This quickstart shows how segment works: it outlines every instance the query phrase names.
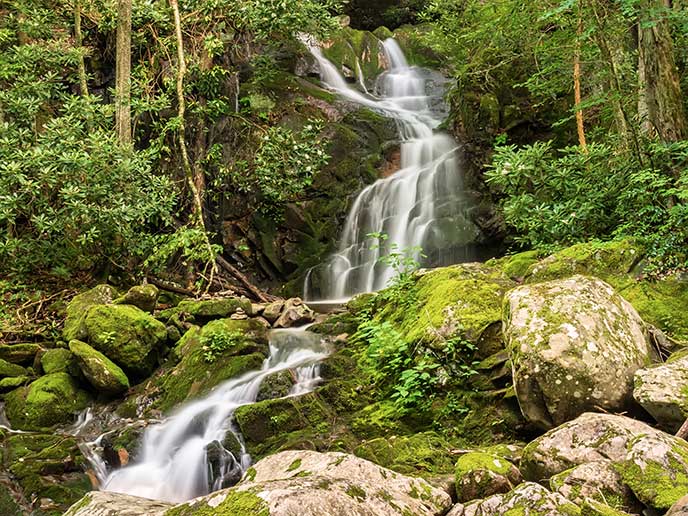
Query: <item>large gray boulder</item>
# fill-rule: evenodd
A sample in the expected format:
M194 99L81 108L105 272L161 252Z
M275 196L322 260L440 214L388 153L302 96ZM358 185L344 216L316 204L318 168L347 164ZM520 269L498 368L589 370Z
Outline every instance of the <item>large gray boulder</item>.
M634 378L634 399L665 429L673 433L679 428L688 415L688 356L684 356L663 364L636 371Z
M63 516L160 516L164 515L167 510L173 507L173 504L137 497L119 493L99 491L94 491L87 494L67 511Z
M633 307L614 291L612 287L599 279L577 275L566 279L515 288L506 294L503 329L513 366L514 381L517 397L524 415L529 421L545 429L564 423L587 411L603 409L611 412L627 410L632 404L633 375L640 368L650 364L651 351L643 322Z
M571 516L580 514L580 509L570 501L558 493L553 493L536 483L528 482L520 485L512 491L506 494L499 494L463 506L458 505L446 516L506 516L517 515L540 516Z

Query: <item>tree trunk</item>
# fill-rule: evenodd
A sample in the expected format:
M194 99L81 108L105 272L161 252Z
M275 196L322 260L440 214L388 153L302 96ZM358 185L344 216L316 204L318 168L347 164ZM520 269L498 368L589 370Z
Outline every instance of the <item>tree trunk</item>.
M582 8L579 2L578 7L577 36L574 53L574 68L573 72L574 86L574 94L575 110L579 143L583 153L588 154L584 124L584 115L580 106L582 101L581 94L581 65L580 61L581 55L581 38L583 30Z
M640 22L638 30L638 39L639 113L644 132L651 137L657 136L664 142L673 142L688 138L688 123L681 93L678 71L676 66L670 29L663 0L643 0L641 7Z
M78 71L80 86L80 92L82 96L88 95L87 80L85 66L85 61L83 53L83 39L81 29L81 0L76 0L74 9L75 35L75 46L82 52L79 57L78 67Z
M131 121L130 88L131 62L131 15L132 5L131 0L118 0L118 12L116 42L116 74L115 97L115 118L116 132L121 143L127 145L132 143Z

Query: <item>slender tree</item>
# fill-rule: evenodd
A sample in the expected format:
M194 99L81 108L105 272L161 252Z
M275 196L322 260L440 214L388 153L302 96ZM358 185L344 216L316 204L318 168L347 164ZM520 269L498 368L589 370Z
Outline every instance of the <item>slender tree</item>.
M81 0L76 0L74 10L75 36L75 44L82 52L79 57L78 67L78 71L80 86L80 91L81 95L88 95L87 76L86 78L85 61L83 51L83 38L81 28Z
M574 54L574 68L573 72L574 86L574 98L576 114L577 130L579 142L582 151L587 154L587 148L584 123L584 115L581 106L582 99L581 96L581 40L583 29L582 7L580 2L578 2L577 9L577 23L576 40Z
M116 73L115 96L115 118L116 132L121 144L132 144L130 91L131 69L131 18L132 4L131 0L118 0L118 13L116 43Z

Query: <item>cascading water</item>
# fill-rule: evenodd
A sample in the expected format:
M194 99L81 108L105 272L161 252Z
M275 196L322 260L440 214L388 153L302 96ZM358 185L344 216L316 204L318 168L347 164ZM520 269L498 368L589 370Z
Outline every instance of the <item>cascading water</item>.
M306 41L319 64L322 83L346 99L378 111L394 120L397 124L400 140L400 170L389 177L380 179L363 190L358 196L349 213L339 242L338 251L323 264L309 271L304 286L304 297L308 300L346 299L358 293L376 291L385 287L396 272L394 267L380 258L393 253L410 253L424 265L440 266L472 259L471 243L478 237L479 231L468 215L471 205L464 192L458 145L448 134L434 131L441 121L431 108L433 98L426 93L427 77L421 69L409 65L395 40L389 38L383 44L390 69L379 77L376 89L378 97L364 94L350 87L336 68L312 42ZM383 242L379 242L370 234L385 234L388 238ZM422 259L419 249L426 255L427 260Z
M267 377L280 371L295 369L296 382L289 395L303 394L313 389L319 381L319 364L328 354L319 336L303 330L272 330L270 340L270 355L265 361L261 370L251 372L220 385L206 397L186 404L164 422L148 427L145 432L139 455L133 464L110 473L103 482L101 489L170 502L180 502L225 487L229 478L238 479L250 464L250 457L246 452L241 435L232 423L232 416L237 407L255 402L262 382ZM221 446L228 432L233 433L241 446L240 457L235 457ZM209 454L212 449L216 456L215 465L211 464Z

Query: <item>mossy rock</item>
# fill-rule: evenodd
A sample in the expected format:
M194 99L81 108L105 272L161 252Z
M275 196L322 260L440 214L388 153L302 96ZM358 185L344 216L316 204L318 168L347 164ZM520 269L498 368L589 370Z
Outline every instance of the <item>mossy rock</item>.
M479 451L474 451L462 455L455 464L455 482L457 494L460 502L464 502L494 495L500 493L506 493L510 491L523 480L518 468L506 459L493 454Z
M235 490L225 491L221 494L211 498L207 497L203 499L180 504L165 512L163 516L232 516L236 515L269 516L270 514L268 503L251 490Z
M167 321L172 316L178 314L183 314L187 316L192 316L196 322L206 322L213 319L226 318L240 310L250 315L252 312L252 306L250 301L245 298L231 297L233 298L222 298L202 300L194 300L186 299L181 301L176 307L161 311L158 315L158 319Z
M443 69L448 61L427 44L429 32L433 29L431 24L414 25L405 25L396 29L392 35L402 48L409 63L413 65L434 69ZM375 34L383 40L386 33L379 34L376 29Z
M355 78L357 82L365 82L367 87L374 86L375 79L385 71L386 60L382 43L372 32L356 30L346 26L329 41L324 44L323 53L343 74Z
M122 369L104 355L87 344L77 340L74 340L69 343L69 348L75 357L84 375L91 385L99 392L109 395L114 395L119 394L127 390L130 386L128 378Z
M536 250L534 251L527 251L496 259L487 260L486 265L494 266L500 268L506 276L513 279L520 280L524 278L532 266L538 263L543 254Z
M593 499L587 499L580 505L581 511L581 516L631 516L630 514L617 508L611 507L609 505Z
M446 439L434 432L425 432L407 436L391 436L378 438L362 442L354 451L355 455L400 473L428 478L434 477L452 472L454 459L450 453L453 447Z
M74 339L85 339L87 335L87 331L83 324L88 311L92 306L111 303L118 295L116 289L109 285L99 285L74 297L67 306L66 313L66 317L63 329L63 336L66 341Z
M123 296L114 300L113 303L118 304L127 304L135 306L146 312L152 313L156 306L159 295L159 290L155 285L147 284L146 285L134 286Z
M75 414L85 408L90 400L89 394L80 389L76 381L66 373L53 373L39 378L26 387L18 388L5 396L5 406L7 417L14 428L25 430L33 430L61 424L71 423Z
M63 348L53 348L45 351L41 356L40 361L44 374L50 374L58 372L66 372L73 376L77 376L79 370L72 353L69 349Z
M100 305L90 308L84 321L87 332L89 344L121 367L130 378L137 380L150 374L157 363L160 350L167 338L167 332L164 325L150 315L136 307L128 305Z
M32 381L32 377L28 376L20 376L18 377L9 377L0 379L0 393L5 393L13 390L19 387L26 385Z
M11 344L13 345L0 344L0 359L13 364L32 365L36 356L42 349L40 345L33 343L22 343L20 344Z
M288 395L295 381L292 371L284 370L270 375L262 381L259 390L256 400L257 401L280 398Z
M27 370L23 367L17 364L11 363L3 359L0 359L0 378L11 377L23 376L27 374Z
M154 380L161 392L154 405L158 409L168 411L182 401L203 395L220 383L250 371L260 369L268 353L267 329L255 319L236 320L232 319L220 319L211 322L202 328L194 327L188 330L173 350L172 355L179 363L166 365L158 376ZM229 343L227 348L209 354L209 347L216 340Z

